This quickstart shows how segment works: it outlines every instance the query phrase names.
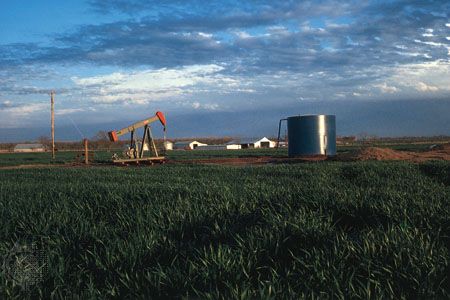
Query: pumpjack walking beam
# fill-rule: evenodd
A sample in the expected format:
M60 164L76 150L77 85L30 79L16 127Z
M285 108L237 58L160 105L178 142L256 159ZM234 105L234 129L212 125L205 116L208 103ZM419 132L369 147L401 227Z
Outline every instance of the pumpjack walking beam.
M164 114L159 111L152 117L133 124L127 127L121 129L117 131L111 131L108 133L109 137L112 142L116 142L118 141L118 137L131 132L133 135L133 132L137 129L154 122L158 120L159 120L164 127L164 132L166 128L166 122Z

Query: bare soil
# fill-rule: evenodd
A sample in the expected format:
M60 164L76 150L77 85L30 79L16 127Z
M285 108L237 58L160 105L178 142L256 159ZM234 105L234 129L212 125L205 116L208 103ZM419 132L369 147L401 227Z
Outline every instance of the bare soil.
M400 151L387 148L370 147L362 149L353 153L345 154L341 155L341 157L338 156L337 160L343 159L344 160L351 160L356 161L363 160L400 160L416 162L421 162L429 160L450 160L450 145L446 144L429 151L422 152Z

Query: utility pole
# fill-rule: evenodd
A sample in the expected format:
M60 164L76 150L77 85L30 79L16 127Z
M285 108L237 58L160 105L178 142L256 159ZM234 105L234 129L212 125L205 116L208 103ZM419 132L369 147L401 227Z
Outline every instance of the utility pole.
M88 139L84 138L86 139L83 139L84 149L85 163L86 165L89 164L89 159L88 144Z
M54 125L54 99L55 91L52 90L50 94L51 96L51 129L52 147L52 159L55 159L55 142Z

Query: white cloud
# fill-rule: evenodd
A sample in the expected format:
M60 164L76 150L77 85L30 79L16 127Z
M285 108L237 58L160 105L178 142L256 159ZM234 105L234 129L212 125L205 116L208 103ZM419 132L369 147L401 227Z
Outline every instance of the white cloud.
M406 56L416 57L421 56L430 58L428 57L431 57L427 54L426 53L424 54L416 52L404 52L396 51L395 53L399 55Z
M197 102L193 102L191 106L193 106L191 107L197 110L199 109L210 110L217 110L219 107L219 105L215 103L211 103L201 104L202 103L195 101Z
M73 77L72 80L77 86L90 91L93 102L109 103L123 103L144 104L152 101L174 97L193 92L197 89L213 89L224 90L235 88L239 86L239 82L232 78L219 74L225 67L213 64L208 65L196 65L173 69L166 68L154 70L148 70L132 72L117 72L107 75L88 77L85 78Z
M12 102L8 100L4 100L6 101L3 101L1 107L3 108L7 108L12 106Z
M207 103L209 104L205 104L204 107L203 105L204 109L209 110L217 110L219 107L219 105L214 103Z
M30 104L22 104L15 106L11 104L12 105L1 110L4 112L6 112L11 115L21 116L25 116L33 113L41 111L48 107L48 105L44 103L34 103Z
M435 92L439 90L439 88L435 86L429 85L423 82L418 82L416 86L415 85L416 90L423 92Z
M198 35L204 38L210 39L214 36L212 34L201 32L199 32Z
M423 44L436 47L446 47L446 45L441 43L431 42L423 41L419 40L415 39L417 40L414 40L414 42Z
M449 57L450 55L450 46L446 44L442 43L432 42L428 42L415 39L414 42L423 44L435 47L443 47L447 49L448 53Z
M238 31L235 33L239 39L247 39L252 37L249 33L242 31Z
M84 109L80 108L67 108L65 109L55 109L55 115L65 115L72 114L78 112L84 111Z
M183 87L188 85L192 85L202 80L202 76L213 74L219 72L225 68L217 65L195 65L177 69L165 69L151 70L127 73L122 73L118 72L107 75L84 78L79 78L75 77L71 79L78 85L84 86L97 85L103 85L107 84L116 86L117 89L164 89L178 87Z
M21 104L15 105L8 101L4 101L3 104L8 103L0 109L0 126L6 128L21 127L28 126L34 122L32 120L34 115L42 112L47 109L49 110L49 105L46 103L41 103Z
M104 75L96 76L85 78L72 77L72 81L73 81L78 85L87 86L91 85L106 84L113 84L118 83L122 80L124 79L125 75L117 72L118 73L113 73L108 75Z
M382 93L390 93L390 94L398 92L400 90L397 87L393 86L388 86L386 82L374 86L380 89Z
M385 74L392 74L385 80L398 87L402 87L404 91L410 90L424 92L450 92L450 86L449 82L450 74L450 62L445 60L437 60L433 62L400 65L394 68L387 68L382 71ZM379 86L379 88L383 88L383 86Z

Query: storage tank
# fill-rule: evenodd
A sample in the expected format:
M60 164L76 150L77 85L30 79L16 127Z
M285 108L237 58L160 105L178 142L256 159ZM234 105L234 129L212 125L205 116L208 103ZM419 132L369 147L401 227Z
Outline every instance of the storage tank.
M297 156L320 155L332 156L336 155L336 124L335 115L304 115L300 116L287 117L288 137L288 155L291 157Z

